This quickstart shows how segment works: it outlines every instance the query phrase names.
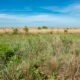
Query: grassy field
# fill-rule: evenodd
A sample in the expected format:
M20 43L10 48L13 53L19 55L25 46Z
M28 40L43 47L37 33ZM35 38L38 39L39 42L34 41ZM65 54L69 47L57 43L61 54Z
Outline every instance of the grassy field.
M0 34L0 80L80 80L80 34L69 34L57 33L53 34L51 33L41 34L36 33L38 34L27 34L23 36L22 34Z

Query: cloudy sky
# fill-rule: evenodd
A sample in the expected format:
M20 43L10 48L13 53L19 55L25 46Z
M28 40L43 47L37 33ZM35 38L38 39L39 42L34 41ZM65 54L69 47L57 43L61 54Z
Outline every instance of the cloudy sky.
M16 26L20 27L23 26L28 26L32 27L43 26L58 27L80 27L80 0L0 0L0 26L4 26L2 27L9 26L9 27Z

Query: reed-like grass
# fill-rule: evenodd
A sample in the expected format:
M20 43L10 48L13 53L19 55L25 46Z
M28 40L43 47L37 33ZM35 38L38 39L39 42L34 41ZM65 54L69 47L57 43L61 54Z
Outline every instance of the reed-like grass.
M0 37L0 80L80 80L80 34L55 34L47 33L45 34L26 34L23 38L23 35L21 34L1 34Z

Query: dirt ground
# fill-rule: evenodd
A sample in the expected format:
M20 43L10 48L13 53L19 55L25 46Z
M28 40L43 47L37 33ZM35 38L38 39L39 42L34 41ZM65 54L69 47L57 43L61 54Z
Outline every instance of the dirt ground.
M80 28L73 27L71 28L66 28L58 27L60 28L54 27L49 27L46 29L39 29L36 27L28 27L29 31L27 32L32 33L46 33L50 32L55 33L64 33L64 32L66 29L68 33L80 33ZM13 30L16 28L14 27L4 27L6 28L1 27L0 29L0 33L13 33ZM24 33L24 31L23 27L17 27L19 33Z

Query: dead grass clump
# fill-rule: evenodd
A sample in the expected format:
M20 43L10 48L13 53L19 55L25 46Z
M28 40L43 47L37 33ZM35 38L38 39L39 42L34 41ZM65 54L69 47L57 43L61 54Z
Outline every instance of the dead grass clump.
M52 75L54 74L52 73L57 71L59 66L59 62L57 58L56 57L52 57L47 61L49 62L44 63L40 68L43 73L47 75Z
M58 78L60 78L60 80L62 80L62 78L65 78L67 80L80 80L80 59L74 56L73 56L70 61L69 61L65 64L61 66L63 67L60 67L58 75Z

